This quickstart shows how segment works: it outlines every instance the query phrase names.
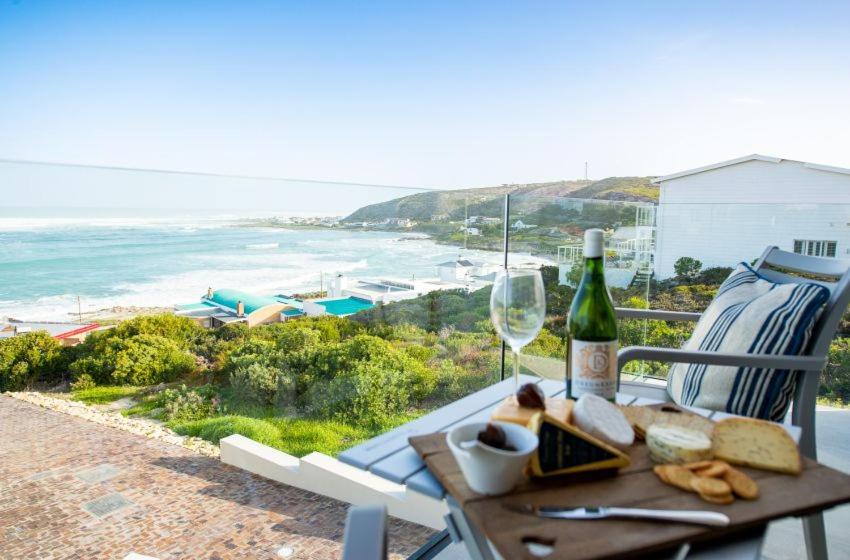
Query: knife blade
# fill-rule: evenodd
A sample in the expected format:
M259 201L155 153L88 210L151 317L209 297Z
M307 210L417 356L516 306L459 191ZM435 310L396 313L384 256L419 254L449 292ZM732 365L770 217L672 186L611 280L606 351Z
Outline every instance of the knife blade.
M585 520L609 518L631 518L670 521L713 526L729 526L730 518L723 513L697 510L669 510L634 508L584 506L580 507L568 507L545 505L502 503L503 508L519 513L533 515L541 518Z

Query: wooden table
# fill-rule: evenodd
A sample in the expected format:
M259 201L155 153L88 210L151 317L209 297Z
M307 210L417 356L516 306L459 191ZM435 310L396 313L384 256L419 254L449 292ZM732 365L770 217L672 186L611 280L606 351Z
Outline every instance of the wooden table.
M407 442L410 437L448 430L459 424L488 420L494 407L515 390L512 378L481 390L339 454L339 459L344 462L439 500L446 500L450 513L446 520L448 533L455 542L463 541L474 560L487 560L498 558L483 535L473 527L459 505L429 471L417 453ZM670 558L733 559L758 558L766 525L748 533L738 540L691 553L687 545L672 552ZM565 385L563 381L552 381L522 374L520 383L536 382L547 396L563 396ZM645 405L658 403L662 401L618 393L616 403L626 405ZM693 412L715 420L730 416L725 413L690 407ZM796 426L782 425L798 442L802 431Z

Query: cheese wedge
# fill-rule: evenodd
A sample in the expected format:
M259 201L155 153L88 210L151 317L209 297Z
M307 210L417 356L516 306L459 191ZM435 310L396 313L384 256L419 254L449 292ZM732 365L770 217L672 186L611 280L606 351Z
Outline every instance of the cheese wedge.
M646 434L646 443L653 461L660 463L685 464L705 460L712 458L712 440L702 432L678 426L654 424L648 427Z
M540 409L522 407L518 404L516 396L513 395L506 398L492 413L491 418L494 421L500 421L513 423L526 427L534 415L540 412ZM570 399L556 398L546 398L544 402L546 414L564 423L572 423L572 414L575 401Z
M577 428L539 411L530 421L528 427L538 435L539 441L538 448L532 456L530 465L532 473L537 476L550 476L596 470L616 469L628 466L630 462L629 456Z
M789 474L799 474L802 469L800 454L796 444L784 428L774 423L756 419L735 417L722 420L716 423L713 434L713 449L715 457L734 464Z

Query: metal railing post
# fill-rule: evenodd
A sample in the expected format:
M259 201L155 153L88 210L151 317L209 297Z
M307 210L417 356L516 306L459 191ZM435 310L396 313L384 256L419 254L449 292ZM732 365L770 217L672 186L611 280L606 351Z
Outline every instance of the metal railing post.
M506 270L508 267L509 233L510 196L507 192L504 197L503 237L504 260L503 265ZM500 375L500 380L505 380L506 343L502 339L501 344Z

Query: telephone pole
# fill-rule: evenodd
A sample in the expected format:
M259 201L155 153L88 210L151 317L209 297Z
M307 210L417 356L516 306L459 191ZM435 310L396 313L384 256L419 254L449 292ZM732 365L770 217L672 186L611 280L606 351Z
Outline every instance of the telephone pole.
M585 169L584 179L587 181L588 179L588 162L586 161L584 165Z

